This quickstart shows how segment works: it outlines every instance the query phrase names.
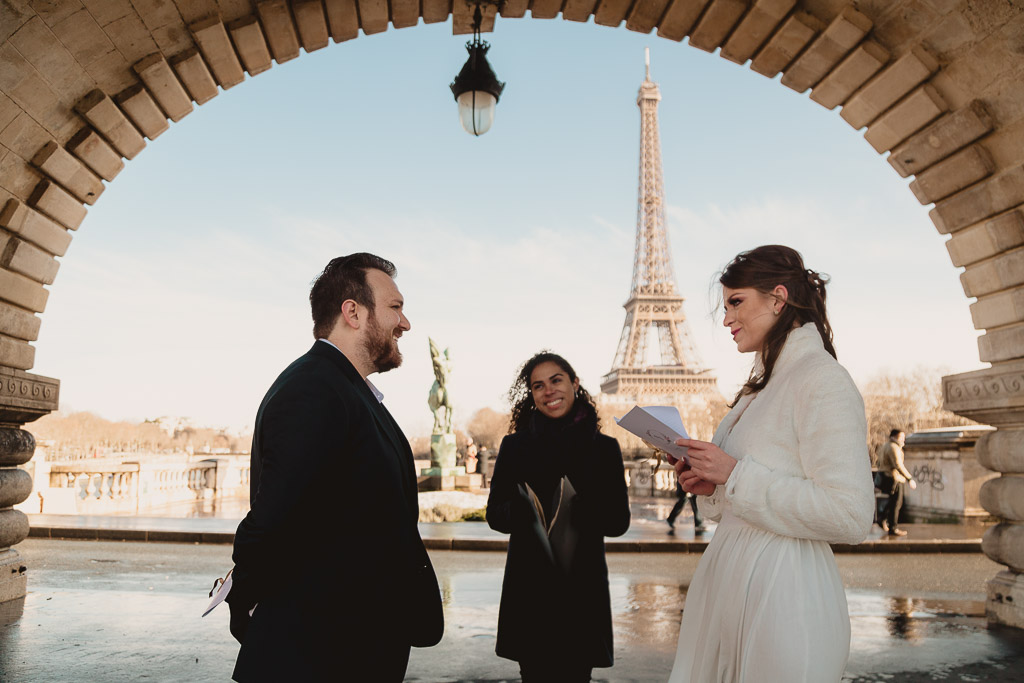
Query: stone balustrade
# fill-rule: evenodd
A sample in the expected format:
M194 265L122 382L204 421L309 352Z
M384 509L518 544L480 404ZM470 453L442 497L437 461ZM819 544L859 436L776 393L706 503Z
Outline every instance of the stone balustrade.
M170 505L222 497L235 497L248 494L249 472L248 455L198 458L194 456L141 458L132 453L133 461L110 458L54 462L42 458L29 463L36 486L25 502L17 507L23 512L61 514L144 514Z

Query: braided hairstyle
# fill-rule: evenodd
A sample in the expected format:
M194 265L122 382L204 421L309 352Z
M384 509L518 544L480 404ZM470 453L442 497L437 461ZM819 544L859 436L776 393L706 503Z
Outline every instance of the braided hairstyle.
M562 356L544 349L526 361L520 369L514 382L508 392L508 399L512 407L508 434L528 430L530 420L537 410L530 384L531 376L536 367L545 362L553 362L567 374L570 381L577 381L577 376L573 368ZM596 407L590 394L580 384L575 393L573 412L582 409L593 413L596 419Z
M761 352L762 367L759 373L756 364L747 381L738 393L730 407L735 405L743 395L757 393L768 383L779 356L791 330L813 321L821 337L824 347L833 358L837 357L833 342L833 334L826 313L826 285L829 280L828 276L806 268L800 253L789 247L778 245L766 245L738 254L719 275L719 284L731 289L752 288L785 303L772 328L766 334ZM788 298L784 301L771 292L780 284L788 290Z

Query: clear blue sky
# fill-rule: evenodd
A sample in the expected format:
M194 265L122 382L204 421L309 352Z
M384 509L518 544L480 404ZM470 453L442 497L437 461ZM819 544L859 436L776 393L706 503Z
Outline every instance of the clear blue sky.
M712 315L714 274L739 251L765 243L785 243L802 251L809 266L832 275L829 297L840 359L860 382L883 370L907 370L921 364L962 371L980 367L968 306L942 241L903 181L842 118L773 81L713 55L656 37L571 21L498 20L489 58L506 87L491 131L477 139L462 132L448 85L465 60L465 36L452 37L450 23L387 31L304 55L220 94L158 138L110 185L75 237L50 296L33 371L62 379L62 406L120 419L184 414L200 424L241 428L251 424L260 398L278 372L312 343L307 300L309 282L332 256L366 249L394 260L413 329L401 342L406 365L375 380L410 437L426 431L431 418L425 401L432 378L426 336L452 349L458 423L484 404L498 408L520 362L544 346L567 356L593 391L610 366L622 325L633 260L639 133L636 93L644 75L643 48L652 48L652 78L661 86L661 139L674 266L698 346L730 395L751 367Z

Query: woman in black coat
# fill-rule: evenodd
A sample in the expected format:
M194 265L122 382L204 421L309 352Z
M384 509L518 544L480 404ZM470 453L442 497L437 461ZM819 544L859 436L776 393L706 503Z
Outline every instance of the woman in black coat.
M487 520L492 529L511 534L500 603L496 651L499 656L520 662L523 683L550 681L565 683L590 680L592 667L610 667L613 663L611 608L603 537L623 535L629 526L630 514L621 453L617 441L599 432L596 408L569 363L555 353L541 352L525 363L509 394L513 405L509 435L503 439L495 465L487 508ZM548 521L556 513L562 477L567 477L576 494L568 510L574 546L568 561L556 562L536 522L538 516L525 488L534 491Z

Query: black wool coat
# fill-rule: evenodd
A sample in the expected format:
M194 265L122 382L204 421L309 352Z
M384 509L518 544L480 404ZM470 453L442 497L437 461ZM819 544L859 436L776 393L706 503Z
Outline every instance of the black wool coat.
M333 346L319 341L280 375L264 398L256 418L251 459L251 509L235 531L233 586L227 599L234 623L256 604L244 631L233 677L239 681L362 681L352 672L374 666L370 654L386 643L399 657L414 645L431 645L440 640L443 629L442 605L436 578L418 531L417 483L411 450L399 427L346 357Z
M501 444L492 479L486 517L491 528L510 535L499 613L496 651L499 656L518 661L558 661L590 667L607 667L613 664L612 622L604 537L624 534L631 520L620 449L616 440L596 431L596 418L590 413L579 423L565 425L537 416L533 423L543 422L542 429L532 428L506 436ZM562 476L567 475L577 493L572 509L571 521L580 534L569 574L554 566L531 530L532 512L518 492L518 484L528 483L545 505L550 519L550 502Z

